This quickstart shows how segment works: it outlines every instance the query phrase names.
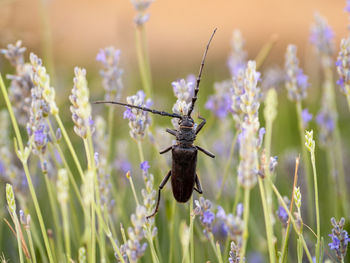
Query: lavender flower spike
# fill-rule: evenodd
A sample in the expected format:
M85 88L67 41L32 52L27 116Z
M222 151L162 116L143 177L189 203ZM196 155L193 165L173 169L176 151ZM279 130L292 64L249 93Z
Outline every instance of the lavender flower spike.
M334 217L330 219L333 226L332 233L333 234L329 235L332 239L332 242L328 244L331 250L334 250L339 261L344 262L343 260L344 260L346 255L348 244L350 241L350 239L346 230L344 230L345 221L344 217L343 219L342 217L338 223Z
M299 68L299 61L296 55L297 49L295 45L288 45L287 50L285 57L285 64L286 80L285 85L288 92L288 96L291 101L300 101L306 98L307 94L308 82L308 78L303 72L301 68Z
M102 79L102 83L104 88L106 92L105 96L105 100L113 100L120 101L121 92L123 88L123 85L121 77L124 71L119 67L120 55L120 50L116 49L112 46L100 50L96 57L97 61L101 62L103 68L100 72Z
M73 82L74 82L74 86L72 90L72 94L69 96L70 102L71 100L72 105L70 109L72 113L72 118L75 125L74 130L77 135L85 139L88 135L88 131L93 132L92 128L93 124L91 114L91 105L89 102L89 90L87 85L86 74L86 70L81 68L76 67L74 70L75 76Z
M248 52L244 51L244 46L245 42L243 38L242 33L238 30L237 29L233 31L231 43L231 52L228 59L227 64L230 71L232 77L236 77L239 72L239 71L244 70L246 66L246 61L247 53Z
M138 12L135 18L134 19L134 23L135 21L136 25L142 25L149 20L149 14L146 14L145 12L154 1L155 0L131 0L131 2L133 5L136 11Z
M337 60L336 65L337 71L339 75L339 79L337 83L340 87L343 94L347 96L347 97L350 96L350 36L349 38L343 39L341 41L340 45L340 49Z
M206 108L212 111L218 118L222 119L226 117L228 113L232 112L232 89L233 89L232 85L232 81L224 81L220 82L214 83L215 94L210 96L208 100L205 105L205 109Z
M315 13L314 16L314 22L311 27L310 41L314 46L318 54L322 55L322 62L324 66L331 66L332 58L332 56L334 52L334 33L330 26L328 24L325 18L322 17L319 13Z
M133 139L137 140L141 140L143 139L145 135L145 131L151 122L148 112L133 108L131 109L127 108L126 110L128 114L124 113L124 117L129 118L130 135ZM146 102L145 100L145 96L144 92L142 90L138 91L136 95L131 96L127 97L127 102L130 104L140 106L144 106L148 107L151 105L151 101L149 98Z

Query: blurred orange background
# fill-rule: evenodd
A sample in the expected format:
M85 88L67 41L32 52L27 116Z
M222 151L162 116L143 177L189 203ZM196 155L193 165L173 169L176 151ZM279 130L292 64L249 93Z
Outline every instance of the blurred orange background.
M150 19L146 24L148 45L153 74L166 69L172 70L174 77L192 72L196 72L206 43L214 27L219 28L207 59L213 64L221 63L222 68L226 68L226 59L230 49L230 43L232 31L237 28L241 30L246 41L246 49L250 59L254 58L263 44L267 42L272 34L278 34L279 38L267 62L283 63L284 52L288 43L298 44L298 56L304 57L311 50L308 45L310 26L313 20L313 15L316 10L328 20L335 33L337 51L340 39L347 34L348 16L344 10L346 1L332 0L269 0L261 1L255 0L239 1L217 0L176 0L155 0L149 9ZM40 55L42 42L45 30L42 21L42 14L47 15L51 36L51 45L55 63L59 67L66 67L70 70L75 65L84 66L96 64L95 57L99 49L109 45L113 45L122 50L122 63L124 67L138 70L135 48L135 27L133 20L136 13L130 1L126 0L105 0L101 1L85 0L52 0L48 1L40 0L0 0L0 46L5 47L7 43L12 43L19 39L23 40L23 44Z

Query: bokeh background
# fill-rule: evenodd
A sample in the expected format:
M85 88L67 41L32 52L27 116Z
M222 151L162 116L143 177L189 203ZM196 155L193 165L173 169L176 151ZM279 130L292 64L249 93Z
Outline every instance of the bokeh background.
M320 105L322 78L320 72L320 64L309 42L310 27L314 13L318 12L327 19L335 34L336 53L338 52L340 39L348 35L349 15L344 11L345 0L252 0L240 1L218 0L156 0L149 9L150 19L146 24L147 39L155 96L155 108L170 111L175 100L170 83L191 73L197 73L205 46L213 29L218 28L207 58L198 104L201 114L208 117L210 112L203 107L209 95L213 93L213 83L231 77L226 64L233 30L240 29L245 40L245 47L249 59L254 59L263 45L275 36L277 40L260 71L275 65L283 67L285 50L289 43L297 44L301 65L309 76L311 85L308 98L305 104L314 115L318 112ZM133 22L135 11L129 0L49 0L0 0L0 49L21 38L28 51L35 52L46 61L52 60L55 71L50 73L57 93L58 104L68 104L68 96L72 88L73 68L77 66L86 68L92 100L102 99L104 92L99 75L99 63L95 59L99 49L112 45L122 50L121 65L124 70L123 80L125 88L123 92L123 97L133 94L142 87L140 78L135 46L135 26ZM286 91L282 86L279 95L280 104L278 117L275 122L272 153L279 156L281 161L278 183L283 191L291 188L293 164L288 167L288 157L293 161L300 149L295 108L287 99ZM337 89L339 118L339 123L343 137L343 148L346 160L350 132L349 115L346 102ZM128 139L127 122L121 118L116 118L117 125L125 128L116 130L116 135ZM206 197L215 196L215 187L210 188L210 180L205 179L207 171L203 171L203 185L208 189ZM0 56L0 72L12 74L13 70L4 58ZM322 222L323 233L330 233L329 215L327 211L322 211L324 218ZM324 153L320 150L317 154L319 170L325 172L326 167ZM320 182L320 194L321 202L327 202L327 182ZM61 112L68 126L72 126L68 107ZM158 124L170 126L169 120L154 117L154 121ZM252 206L262 218L261 204L253 202ZM220 165L220 160L213 160L215 166ZM161 175L157 175L156 184L161 181ZM169 186L165 196L171 196ZM210 138L209 146L213 143L215 138ZM235 184L233 178L227 185ZM75 135L72 140L80 141ZM117 113L123 114L120 108ZM95 106L93 111L99 111ZM311 126L316 129L314 122ZM210 133L208 126L206 133Z

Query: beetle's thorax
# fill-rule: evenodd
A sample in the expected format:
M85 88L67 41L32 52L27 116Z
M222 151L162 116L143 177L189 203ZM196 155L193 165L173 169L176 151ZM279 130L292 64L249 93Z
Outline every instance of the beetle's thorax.
M184 118L179 121L179 129L177 133L176 139L178 143L179 144L184 147L191 147L196 137L195 129L194 126L194 122L192 118L190 117L184 116Z

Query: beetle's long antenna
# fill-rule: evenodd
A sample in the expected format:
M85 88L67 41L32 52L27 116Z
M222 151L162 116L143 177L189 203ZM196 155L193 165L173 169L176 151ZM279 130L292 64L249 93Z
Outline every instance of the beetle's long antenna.
M201 78L202 73L204 66L204 64L209 47L212 40L217 29L218 28L215 28L209 40L204 53L200 67L198 76L196 80L196 86L194 92L194 97L192 98L192 102L190 108L188 112L188 116L190 117L192 112L194 108L195 103L197 99L197 95L199 90L199 85Z
M149 112L153 113L154 114L158 114L163 116L167 116L175 118L177 118L181 119L182 117L181 115L174 113L168 113L163 111L153 110L155 109L150 109L145 107L139 106L134 105L120 102L112 101L97 101L93 103L96 104L115 104L125 106L132 108L134 108Z

